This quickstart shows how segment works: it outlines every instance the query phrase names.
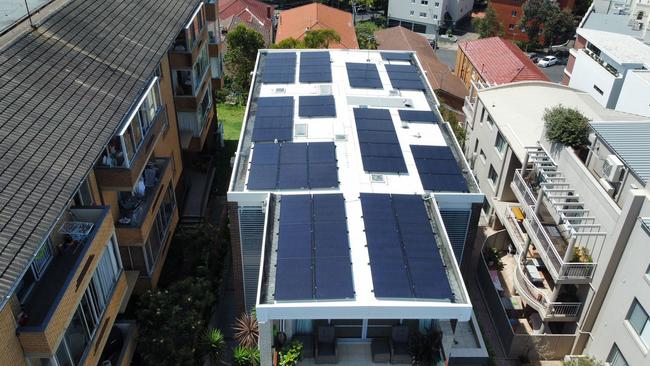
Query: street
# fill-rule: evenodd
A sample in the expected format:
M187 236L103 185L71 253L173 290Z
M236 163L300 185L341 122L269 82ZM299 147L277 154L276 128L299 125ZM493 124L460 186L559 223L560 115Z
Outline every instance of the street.
M545 75L553 82L560 83L562 79L563 75L563 72L565 65L559 64L558 64L545 68L541 68Z

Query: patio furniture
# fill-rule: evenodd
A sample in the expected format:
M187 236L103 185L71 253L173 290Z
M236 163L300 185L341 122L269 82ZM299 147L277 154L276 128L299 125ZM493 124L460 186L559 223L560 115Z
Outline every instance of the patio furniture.
M390 348L389 343L387 338L373 338L371 342L371 349L372 359L373 363L388 363L390 360Z
M314 339L313 335L309 334L298 334L293 336L292 340L300 342L303 346L302 354L304 358L314 358Z
M408 327L402 325L400 326L393 326L391 331L390 348L390 362L394 364L396 363L405 364L411 364L411 355L409 349L409 334L410 332Z
M531 261L529 259L526 263L525 267L528 273L529 278L533 284L538 285L543 285L544 278L542 274L537 270L537 266Z
M337 344L335 334L335 328L332 326L319 326L317 332L317 339L315 351L315 364L334 363L338 363Z

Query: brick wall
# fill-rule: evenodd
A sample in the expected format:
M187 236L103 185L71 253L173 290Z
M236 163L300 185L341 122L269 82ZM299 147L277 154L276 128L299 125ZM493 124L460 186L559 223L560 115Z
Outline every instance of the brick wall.
M229 227L230 231L231 251L233 278L235 309L237 315L245 311L244 293L243 282L243 276L242 259L239 227L238 206L236 202L228 202Z
M174 187L176 187L179 179L183 170L181 150L178 129L172 86L172 78L170 73L169 62L168 58L164 57L161 61L160 67L162 72L160 78L160 89L162 101L165 105L168 119L168 127L159 141L154 150L155 157L169 157L172 161L172 166L174 181Z
M25 362L21 345L15 333L16 327L15 317L8 302L0 312L0 363L8 365L23 366Z

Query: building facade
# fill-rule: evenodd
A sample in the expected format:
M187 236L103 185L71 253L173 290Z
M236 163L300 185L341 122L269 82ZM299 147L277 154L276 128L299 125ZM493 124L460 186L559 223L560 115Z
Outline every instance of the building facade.
M523 7L524 1L516 0L490 0L487 5L495 10L496 15L504 33L503 38L513 41L521 41L528 42L529 40L525 26L518 26L523 16ZM561 0L557 2L561 10L572 11L575 5L575 0Z
M539 82L526 82L480 89L471 114L467 115L468 140L465 153L486 197L484 212L490 225L484 247L484 262L478 264L478 280L506 351L512 356L520 356L533 344L539 356L560 358L567 354L594 354L604 361L608 355L590 345L608 343L606 353L612 349L612 334L597 336L593 331L609 317L624 317L628 309L604 311L603 303L617 285L614 279L617 265L623 253L639 245L631 234L641 214L639 210L645 199L643 163L625 158L611 147L612 138L598 138L598 126L636 126L644 117L605 109L586 93L554 84ZM543 114L546 109L559 105L577 109L592 121L616 121L612 122L592 122L589 150L580 151L550 143L544 136ZM495 268L492 253L498 253L504 266ZM634 135L631 128L626 130L626 136Z
M210 59L221 57L209 38L209 26L216 27L216 3L190 0L161 2L144 1L128 5L96 1L68 1L40 20L36 30L29 29L13 38L2 38L2 71L7 81L1 87L4 102L15 106L0 113L3 141L3 203L1 224L0 327L0 363L10 365L96 365L109 360L114 365L129 365L135 348L137 324L121 318L132 294L156 287L180 215L182 183L186 170L183 163L188 154L205 149L211 139L207 131L215 131L216 115L211 92L212 85L219 84L219 74L212 74ZM30 66L41 70L37 80ZM101 17L90 18L86 12L97 12ZM208 103L200 102L207 95Z
M436 359L469 364L484 364L486 355L460 273L474 251L471 227L476 225L483 197L477 189L450 128L440 117L437 102L414 53L343 50L263 50L259 54L228 194L236 299L241 309L255 309L260 326L260 347L262 364L271 364L274 328L303 343L306 364L339 361L362 365L381 360L397 362L411 356L406 352L390 354L386 336L403 334L393 340L406 344L409 333L429 329L440 335ZM396 73L395 69L409 74L407 83ZM424 156L445 159L435 163Z
M472 0L390 0L388 6L388 27L401 26L407 29L419 33L434 34L438 34L441 27L453 27L459 21L471 15L474 1Z

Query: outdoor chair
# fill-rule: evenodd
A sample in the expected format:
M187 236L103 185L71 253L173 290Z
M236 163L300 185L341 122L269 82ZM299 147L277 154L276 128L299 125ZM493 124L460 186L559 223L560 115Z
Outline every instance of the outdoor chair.
M337 344L335 334L335 328L332 326L318 326L315 354L315 364L334 363L338 363Z
M391 331L390 346L390 362L394 364L396 363L403 364L411 364L411 355L409 349L409 336L410 332L408 326L401 326L393 326Z

